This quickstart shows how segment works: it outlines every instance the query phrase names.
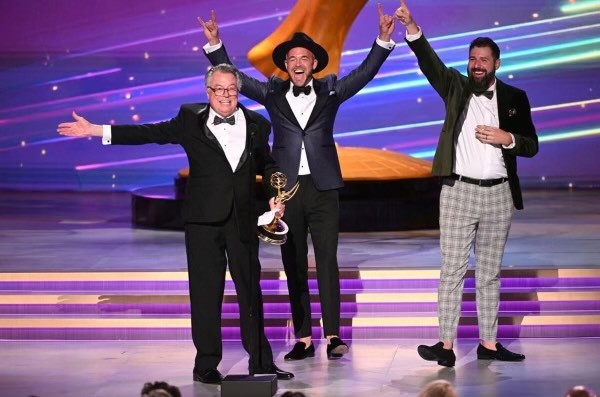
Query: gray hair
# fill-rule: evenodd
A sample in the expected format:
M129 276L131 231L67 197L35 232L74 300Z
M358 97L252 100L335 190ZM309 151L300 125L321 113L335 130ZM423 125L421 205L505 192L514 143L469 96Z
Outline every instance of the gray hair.
M242 84L241 76L239 72L235 66L228 64L222 63L211 67L208 70L205 77L205 85L207 88L211 86L212 76L217 72L226 73L234 75L236 80L236 85L239 92L241 90Z

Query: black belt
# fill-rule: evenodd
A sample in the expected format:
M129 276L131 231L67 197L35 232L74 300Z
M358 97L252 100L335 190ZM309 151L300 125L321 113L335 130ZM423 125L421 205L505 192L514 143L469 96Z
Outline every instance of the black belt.
M447 178L454 180L458 180L467 183L480 186L481 187L489 187L497 185L508 181L508 177L504 177L495 179L479 179L471 178L455 174L453 174Z

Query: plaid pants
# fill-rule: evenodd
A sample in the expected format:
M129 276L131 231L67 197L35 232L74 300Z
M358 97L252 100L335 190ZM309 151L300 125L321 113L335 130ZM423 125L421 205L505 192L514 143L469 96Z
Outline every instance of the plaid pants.
M495 340L497 333L501 263L514 209L508 182L490 187L482 187L455 180L453 186L446 184L442 187L440 199L440 247L442 263L438 296L438 313L440 332L440 340L452 341L456 338L465 276L467 269L471 248L475 242L476 301L477 305L479 336L482 340Z

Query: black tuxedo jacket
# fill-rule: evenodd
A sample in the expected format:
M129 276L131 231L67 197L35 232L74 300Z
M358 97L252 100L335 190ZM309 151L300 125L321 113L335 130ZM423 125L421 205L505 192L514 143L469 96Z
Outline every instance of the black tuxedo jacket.
M207 104L183 104L177 116L167 121L152 124L112 126L112 144L122 144L131 145L151 143L165 144L169 143L181 145L187 154L190 170L186 196L183 208L183 221L190 223L218 223L227 219L233 208L239 227L241 236L244 241L250 241L256 237L255 180L257 174L263 175L263 180L267 189L271 190L267 183L272 173L277 172L278 168L270 154L268 139L271 124L261 115L246 109L240 105L246 119L246 148L235 171L233 171L218 141L206 125L209 109ZM270 198L275 193L270 191Z
M319 79L315 79L313 83L317 99L306 127L302 129L298 123L285 97L291 83L274 76L266 82L261 82L242 73L242 83L241 94L264 105L270 116L274 135L272 153L282 171L288 178L287 190L297 181L302 142L304 141L305 149L311 172L312 179L317 189L322 191L343 187L343 181L337 152L333 135L334 122L339 106L358 92L374 77L391 51L374 43L369 54L359 66L345 77L338 79L336 75L331 74ZM232 64L223 45L219 50L206 54L212 65L223 63Z
M445 118L434 158L432 171L433 175L448 176L452 173L455 161L455 145L457 138L457 123L471 95L468 85L468 78L455 69L446 67L437 55L424 36L416 40L406 42L416 55L420 68L432 86L444 101L446 112ZM513 134L515 141L515 146L511 149L502 148L503 159L505 164L514 205L518 209L523 209L522 195L517 170L517 156L532 157L538 152L538 140L531 116L531 109L526 93L522 90L504 83L496 78L496 87L499 122L499 128Z

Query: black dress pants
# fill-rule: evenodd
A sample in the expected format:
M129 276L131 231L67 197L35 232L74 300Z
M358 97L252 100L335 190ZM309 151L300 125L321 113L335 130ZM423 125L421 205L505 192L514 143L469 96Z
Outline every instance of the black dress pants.
M199 371L210 368L216 369L222 357L221 315L227 264L236 289L239 306L241 333L243 346L250 356L249 367L250 372L259 373L264 369L268 369L273 362L271 347L264 333L262 295L259 282L260 278L260 265L258 257L258 241L242 242L233 211L226 221L218 224L206 224L186 223L185 234L188 265L192 329L192 338L197 351L194 370Z
M314 249L320 300L323 321L324 335L339 335L340 317L340 295L339 272L337 258L337 252L339 228L339 195L338 190L317 191L310 175L301 175L298 179L300 183L299 190L286 204L284 219L289 226L288 239L286 243L281 246L282 260L287 279L295 334L296 338L301 338L311 336L311 315L310 298L308 282L308 251L307 238L310 231Z

